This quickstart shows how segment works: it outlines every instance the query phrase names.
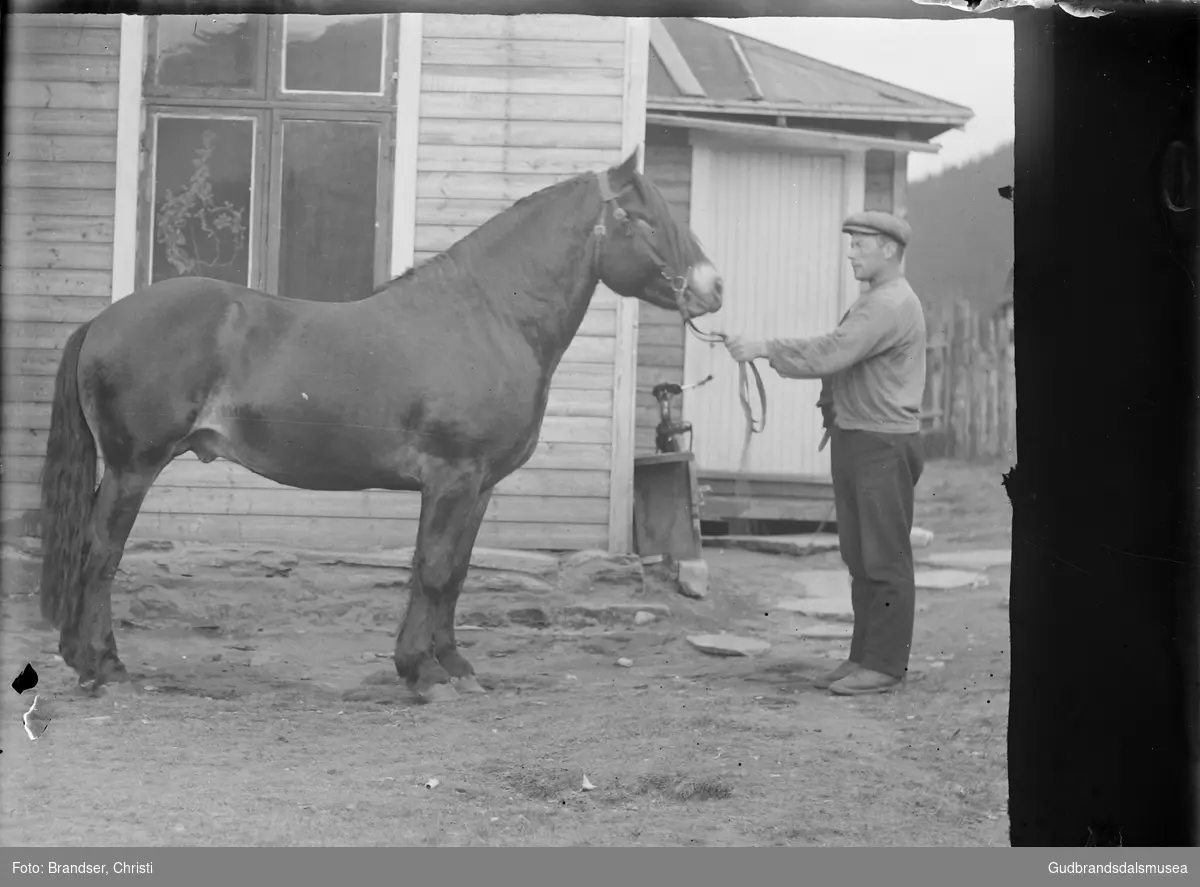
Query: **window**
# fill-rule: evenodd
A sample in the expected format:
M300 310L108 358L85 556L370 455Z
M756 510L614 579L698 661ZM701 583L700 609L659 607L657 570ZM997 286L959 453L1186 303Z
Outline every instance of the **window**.
M180 276L208 276L300 299L339 301L364 297L389 275L391 185L395 119L397 16L383 15L285 15L155 16L149 21L144 93L146 111L137 279L140 285Z

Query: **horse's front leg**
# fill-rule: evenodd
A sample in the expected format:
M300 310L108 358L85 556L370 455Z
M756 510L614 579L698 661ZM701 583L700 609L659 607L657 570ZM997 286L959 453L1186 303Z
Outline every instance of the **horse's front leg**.
M459 474L451 480L428 484L424 492L416 547L413 560L407 609L399 630L395 651L396 672L417 696L427 702L449 701L457 696L450 678L463 676L451 672L440 660L438 645L444 646L444 631L440 630L446 599L456 600L469 566L470 555L490 494L482 491L478 474ZM448 656L445 662L456 671L472 671L464 658Z
M433 632L434 653L437 659L450 676L454 686L460 691L474 693L486 693L475 677L473 667L457 648L454 626L457 602L469 568L471 554L484 516L492 495L492 487L481 493L467 518L465 529L459 539L459 545L454 554L454 561L457 566L453 578L436 601Z

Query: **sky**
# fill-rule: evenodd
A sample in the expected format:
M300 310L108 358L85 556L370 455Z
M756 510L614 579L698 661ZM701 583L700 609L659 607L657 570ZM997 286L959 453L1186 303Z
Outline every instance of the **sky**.
M970 108L976 115L963 130L952 130L934 140L943 146L938 155L909 154L909 181L918 181L945 168L958 166L1014 139L1014 57L1012 22L991 20L940 21L867 19L773 18L705 19L728 29L778 46Z

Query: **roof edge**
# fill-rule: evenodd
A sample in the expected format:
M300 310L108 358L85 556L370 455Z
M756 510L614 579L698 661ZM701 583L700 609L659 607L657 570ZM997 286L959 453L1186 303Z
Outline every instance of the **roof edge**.
M968 109L966 114L948 114L938 109L898 109L894 106L872 106L837 103L775 103L764 101L733 101L668 97L656 97L652 95L647 98L648 108L665 111L715 112L761 116L766 114L880 121L942 124L952 128L961 128L975 116Z
M759 124L752 124L664 114L648 113L646 119L647 125L673 126L731 136L743 136L799 146L812 146L846 150L864 150L875 149L902 152L935 154L940 152L941 146L935 143L803 128L776 127Z

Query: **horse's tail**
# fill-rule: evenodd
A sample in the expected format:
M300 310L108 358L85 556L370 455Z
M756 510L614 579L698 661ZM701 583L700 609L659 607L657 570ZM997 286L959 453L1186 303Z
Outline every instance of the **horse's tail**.
M97 464L96 446L81 406L78 381L79 354L89 326L90 321L78 327L67 341L55 381L50 427L41 481L42 576L40 594L41 615L56 627L74 623L83 600L83 571L89 545L86 537L96 484Z

